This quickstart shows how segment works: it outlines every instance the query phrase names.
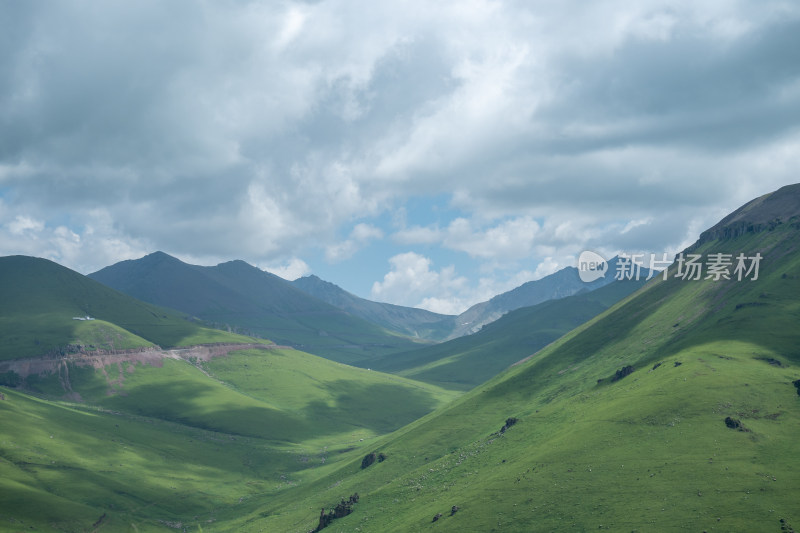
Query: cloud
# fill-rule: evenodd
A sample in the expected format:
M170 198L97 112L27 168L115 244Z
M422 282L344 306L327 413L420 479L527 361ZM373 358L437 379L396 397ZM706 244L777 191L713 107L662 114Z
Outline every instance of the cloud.
M88 273L97 269L97 264L104 266L120 260L137 258L154 250L144 241L129 238L121 234L113 228L110 214L102 210L92 210L79 220L80 229L76 231L64 224L50 225L41 220L25 215L17 215L12 218L7 218L6 206L0 201L0 250L13 250L13 253L46 258L61 264L71 265L78 270Z
M319 256L348 270L355 254L386 254L369 262L379 266L402 250L446 249L473 262L457 272L418 263L414 279L445 282L445 293L428 283L412 299L440 309L473 300L486 287L498 288L520 271L541 273L563 265L583 249L646 251L674 249L749 199L795 181L800 147L800 67L793 51L800 47L800 6L778 0L735 2L658 1L530 2L476 0L464 3L371 3L331 0L324 2L105 2L91 7L67 1L6 3L0 8L0 253L43 255L85 272L156 249L205 261L241 258L262 266ZM439 216L425 216L404 207L412 198L447 198ZM394 277L377 283L381 296L407 301Z
M301 259L297 258L290 258L287 263L282 264L262 266L263 269L284 279L291 281L310 274L311 273L311 269L307 263Z
M389 258L390 271L384 275L383 280L372 284L371 298L378 301L386 301L402 305L426 309L437 313L457 315L475 304L489 299L497 294L510 290L524 283L555 271L557 265L549 258L534 272L524 269L519 269L510 275L506 272L501 276L483 276L476 280L472 281L458 273L454 265L448 265L436 271L432 259L414 252L405 252Z
M393 256L389 260L392 269L384 276L383 281L373 283L371 297L378 301L385 301L413 307L422 307L436 312L449 313L463 305L456 295L467 285L467 279L456 274L454 266L450 265L438 271L431 269L432 262L429 258L413 252L407 252Z
M349 238L339 243L327 246L326 249L326 260L333 262L342 261L351 257L361 248L366 245L369 241L383 238L384 234L382 230L375 226L363 223L359 223L354 226Z

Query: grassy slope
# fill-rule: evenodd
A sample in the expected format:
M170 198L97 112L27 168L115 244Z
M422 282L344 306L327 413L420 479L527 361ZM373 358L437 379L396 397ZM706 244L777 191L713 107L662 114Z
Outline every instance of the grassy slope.
M496 321L486 325L477 333L440 344L405 353L385 356L370 363L373 368L457 390L467 390L485 381L521 359L537 351L579 325L602 312L643 285L643 280L614 283L595 290L511 311Z
M296 484L310 482L329 472L338 461L363 455L359 448L368 445L374 438L419 417L454 397L453 393L402 378L350 367L292 350L239 350L197 366L182 360L164 360L161 367L138 364L111 365L98 369L69 365L71 392L81 394L82 405L53 400L63 394L63 372L27 380L32 395L0 387L6 399L0 402L0 493L9 496L0 499L0 530L21 522L38 528L65 531L86 531L105 512L104 529L116 530L134 525L137 531L167 529L159 520L209 528L233 519L250 500L263 501Z
M329 531L490 531L574 531L607 529L625 531L731 531L780 530L782 517L796 528L800 521L800 464L800 398L791 382L800 378L799 334L800 255L796 229L783 226L773 231L705 245L699 252L761 252L764 256L758 282L656 281L522 363L463 396L452 405L421 419L374 446L390 458L363 471L355 460L327 478L275 498L263 508L270 516L243 516L237 526L247 530L307 531L315 526L320 506L330 506L355 491L362 496L353 514L337 520ZM613 384L608 378L625 365L634 365L635 373ZM727 416L738 418L749 431L731 430L723 422ZM509 415L520 421L503 435L497 433ZM449 517L453 504L461 510ZM433 524L436 512L445 515Z
M100 349L126 349L156 344L165 347L214 342L251 342L248 338L202 327L186 321L176 312L141 302L48 260L22 256L0 257L0 330L3 340L0 350L0 360L40 355L69 344L80 344ZM75 321L73 316L94 316L96 321Z

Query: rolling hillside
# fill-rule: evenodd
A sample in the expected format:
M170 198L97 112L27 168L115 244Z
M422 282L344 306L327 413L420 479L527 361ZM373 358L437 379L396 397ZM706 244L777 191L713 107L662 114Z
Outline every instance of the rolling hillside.
M142 302L48 260L23 256L0 257L0 337L4 340L0 346L0 359L9 359L81 350L119 350L157 345L167 347L214 342L251 342L251 339L203 327L185 320L179 313ZM89 316L95 320L74 320Z
M235 350L221 357L109 360L63 359L55 372L27 376L21 388L0 388L0 530L91 531L168 531L189 526L191 530L230 530L228 523L256 501L260 502L331 472L338 463L358 456L375 438L414 420L455 397L452 393L402 378L351 367L301 352L273 347Z
M83 403L59 400L67 375L62 371L25 382L26 389L0 388L0 529L64 531L254 531L309 532L330 518L325 531L399 532L414 531L791 531L800 525L800 328L800 184L755 200L704 234L667 273L514 366L461 396L431 385L340 364L274 346L229 352L227 356L165 358L160 365L141 362L93 366L65 360L70 386ZM688 267L695 258L704 268L697 280ZM713 272L727 261L727 278ZM736 270L740 253L744 270Z
M230 521L247 501L266 498L326 474L340 461L357 456L361 447L451 401L458 394L397 376L351 367L299 351L186 322L174 311L144 303L49 261L26 257L0 258L2 278L2 338L6 341L0 371L0 531L170 531L193 521L194 530Z
M382 328L317 299L294 287L289 282L241 261L234 261L211 267L189 265L160 251L136 260L124 261L90 274L91 278L143 301L179 310L220 328L232 328L243 333L268 338L278 344L287 345L340 362L355 363L383 354L409 350L417 346L413 340Z
M546 301L534 306L517 309L484 326L476 333L410 352L384 356L370 363L373 369L393 373L455 390L467 390L487 380L521 359L537 351L576 327L599 314L644 285L645 276L638 280L617 281L590 292L586 290L572 296Z
M451 333L455 326L455 316L438 314L426 310L367 300L356 296L342 289L336 285L312 275L293 280L292 285L317 298L347 312L393 331L397 331L409 336L430 340L442 340Z
M327 509L356 491L361 496L350 515L335 519L331 531L590 531L788 531L800 525L800 464L800 349L800 203L794 200L800 186L792 186L759 200L768 222L761 224L746 217L757 206L747 205L734 225L723 224L703 236L690 250L706 259L718 253L762 258L757 279L753 270L739 281L731 264L731 279L684 279L673 264L666 282L658 277L641 290L453 403L372 446L392 458L363 470L355 460L330 476L271 502L264 510L269 516L244 515L236 525L244 530L308 531L318 524L320 506Z

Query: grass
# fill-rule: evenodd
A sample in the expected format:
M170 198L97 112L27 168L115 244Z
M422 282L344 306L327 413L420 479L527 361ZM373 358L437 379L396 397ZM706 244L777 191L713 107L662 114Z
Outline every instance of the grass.
M354 465L338 476L348 480L334 488L315 487L307 491L311 500L336 502L340 494L357 491L363 496L356 513L341 520L337 530L386 531L422 531L435 528L451 531L578 531L591 529L680 531L686 529L735 531L758 530L769 524L777 531L781 517L797 523L798 469L796 464L798 409L787 379L798 374L751 359L710 359L706 350L736 353L731 346L707 346L702 350L677 354L683 364L674 368L675 359L668 359L655 371L606 387L589 390L565 400L546 403L542 398L525 408L509 410L508 399L466 404L452 410L381 446L392 460L360 473ZM294 508L280 496L288 512L267 522L253 521L251 530L301 531L314 524L311 509ZM728 430L723 421L726 416L738 416L750 432ZM496 434L503 422L502 415L519 415L520 421L501 436ZM445 515L437 525L431 522L437 512ZM448 511L454 504L461 509L450 518ZM470 430L463 429L466 416L470 421ZM462 419L460 425L447 422Z
M0 400L0 491L13 496L0 502L0 528L26 526L63 531L88 530L105 514L97 530L168 530L177 523L191 531L308 531L315 526L320 512L357 491L361 497L352 514L336 520L326 531L741 531L780 530L782 524L800 525L800 464L800 397L792 383L800 378L799 330L800 258L796 228L780 226L773 231L705 244L699 252L763 253L759 281L654 281L518 364L463 395L363 369L359 370L291 351L246 351L203 364L166 360L162 367L71 369L70 380L85 401L84 405L52 400L60 384L58 376L45 376L37 387L49 400L2 387L7 400ZM387 459L362 470L361 459L371 451L384 453ZM741 421L743 431L726 427L727 416ZM615 372L629 365L634 371L614 382ZM499 431L510 416L519 421L504 432ZM400 428L400 424L436 406L433 411Z
M354 491L362 496L352 515L339 519L331 531L455 531L716 530L721 531L780 530L780 518L797 527L800 469L795 459L800 451L800 399L792 382L800 378L797 329L800 262L794 228L779 228L774 232L708 243L699 252L762 252L761 276L757 282L656 281L513 368L474 389L456 401L374 444L391 459L362 471L356 459L328 477L271 500L268 518L250 514L235 524L243 530L306 531L315 525L318 506L329 506ZM609 378L626 364L634 366L634 373L614 383ZM726 416L739 419L747 431L730 430L724 423ZM506 418L514 416L520 421L503 434L498 433ZM449 512L454 504L460 508L452 517Z
M164 530L177 523L208 531L280 492L314 480L333 470L339 461L359 457L376 438L454 398L453 393L407 379L351 367L292 350L251 349L235 352L205 363L166 359L158 367L140 363L111 364L98 369L68 363L70 391L80 395L81 404L58 400L64 393L62 372L27 379L28 393L0 387L6 399L0 401L0 491L15 495L0 502L0 530L21 525L56 531L85 531L105 513L103 529L116 530L135 526L138 531Z

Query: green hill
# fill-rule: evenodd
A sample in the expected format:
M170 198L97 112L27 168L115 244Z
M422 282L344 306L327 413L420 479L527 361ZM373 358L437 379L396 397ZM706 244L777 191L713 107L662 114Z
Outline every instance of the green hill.
M467 390L487 380L521 359L537 351L576 327L599 314L644 285L646 276L638 280L617 281L594 290L544 302L534 306L517 309L484 326L476 333L431 346L400 354L391 354L370 362L371 368L396 374L456 390Z
M418 418L455 397L452 393L402 378L351 367L289 349L247 349L206 361L164 359L150 363L133 360L86 366L81 360L64 361L56 372L27 377L23 389L0 388L0 530L93 531L168 531L191 525L191 531L224 529L243 509L332 472L338 463L360 456L375 438ZM80 404L54 400L64 393L65 378L69 384L70 396L80 398Z
M356 459L328 477L278 497L255 513L244 516L235 524L243 530L308 531L317 525L320 507L330 508L342 498L358 491L360 497L351 514L335 520L331 531L591 531L787 531L800 524L800 466L796 459L800 453L800 329L800 202L786 202L797 194L799 186L791 186L760 200L770 215L764 225L737 220L737 228L716 227L689 250L707 261L711 254L732 254L731 280L676 278L678 264L671 266L666 282L658 277L642 289L509 370L473 390L449 406L410 425L372 446L392 458L363 470ZM735 279L735 256L762 257L758 278Z
M378 355L409 350L419 345L410 338L391 332L317 299L296 288L289 282L241 261L234 261L211 267L189 265L160 251L136 260L124 261L90 274L91 278L146 302L179 310L221 328L231 327L245 334L262 336L282 345L287 345L337 361L357 364Z
M78 350L78 345L87 350L114 350L136 348L155 344L166 347L215 342L250 342L250 339L199 326L183 319L179 313L142 302L48 260L23 256L0 257L0 337L4 341L0 345L0 359L9 359ZM87 315L95 320L74 320Z

